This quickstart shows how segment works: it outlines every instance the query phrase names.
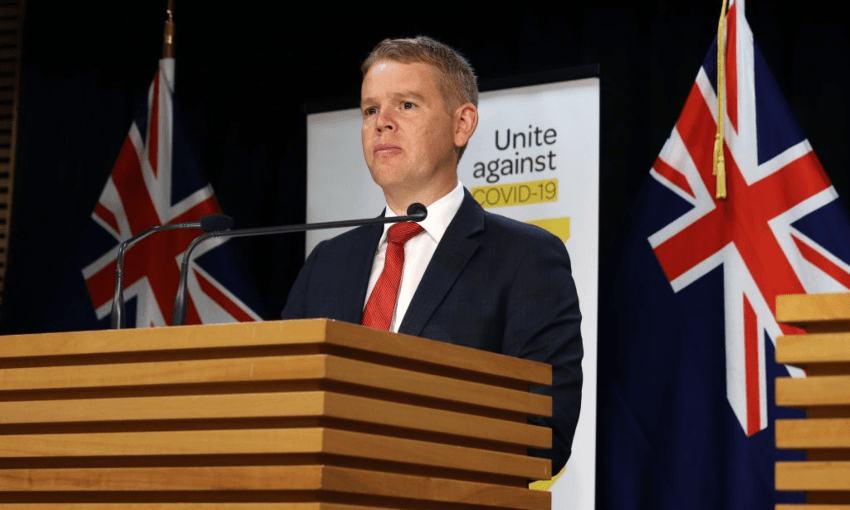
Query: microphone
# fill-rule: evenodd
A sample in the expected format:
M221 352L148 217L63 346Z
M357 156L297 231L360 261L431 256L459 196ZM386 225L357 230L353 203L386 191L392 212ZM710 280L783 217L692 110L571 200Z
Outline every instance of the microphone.
M115 287L111 310L111 329L122 329L125 325L125 308L123 290L123 278L124 254L130 245L143 238L155 232L182 229L200 229L205 232L213 232L231 229L234 221L231 217L221 214L211 214L203 217L197 222L191 222L154 226L124 241L119 245L117 257Z
M186 298L188 271L191 253L196 246L208 239L215 237L236 238L300 232L324 229L352 227L410 221L420 222L427 217L427 210L425 206L419 203L414 203L407 207L407 216L383 217L354 220L347 220L309 224L252 228L210 232L197 237L189 246L184 253L181 265L180 278L172 312L172 326L185 325L187 310L187 302Z

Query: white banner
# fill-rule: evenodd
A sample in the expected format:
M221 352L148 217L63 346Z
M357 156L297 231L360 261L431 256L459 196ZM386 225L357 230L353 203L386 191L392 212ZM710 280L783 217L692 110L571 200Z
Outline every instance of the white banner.
M567 469L552 486L553 510L594 509L597 336L599 165L599 78L586 78L482 93L479 102L479 125L459 164L459 179L487 210L522 221L537 224L559 236L565 243L569 252L583 316L582 329L585 353L583 362L584 382L581 413ZM358 109L308 115L307 222L373 217L379 214L385 203L381 190L371 179L363 158L360 137L361 115ZM307 232L307 253L319 242L342 231Z

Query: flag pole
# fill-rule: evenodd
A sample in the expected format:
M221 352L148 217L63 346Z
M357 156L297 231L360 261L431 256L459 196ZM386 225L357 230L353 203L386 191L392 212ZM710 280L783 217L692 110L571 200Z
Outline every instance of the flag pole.
M717 48L717 130L715 140L713 160L713 174L716 178L716 199L726 199L726 179L724 149L724 129L725 108L724 104L725 92L726 34L726 26L727 0L723 0L721 15L718 25Z
M174 58L174 35L175 27L173 18L174 8L174 0L168 0L167 9L167 18L164 25L163 54L163 58Z

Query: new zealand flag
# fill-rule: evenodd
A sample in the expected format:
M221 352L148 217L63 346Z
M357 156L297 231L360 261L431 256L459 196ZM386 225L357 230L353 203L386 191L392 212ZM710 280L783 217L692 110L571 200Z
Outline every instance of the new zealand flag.
M850 223L845 209L783 99L756 45L743 13L733 4L727 16L725 147L728 199L715 199L713 152L717 120L717 47L710 48L679 119L640 192L627 231L612 260L603 263L600 292L598 465L597 500L599 509L706 510L773 510L775 503L801 501L801 495L774 491L774 467L776 460L798 458L796 453L775 450L774 423L777 418L795 416L795 411L774 406L774 379L779 376L805 377L801 370L775 363L774 346L778 336L799 331L775 321L776 295L801 293L846 292L850 287Z
M181 128L174 106L174 59L163 58L148 92L147 101L132 125L109 178L91 215L91 222L80 245L79 265L96 317L96 325L82 323L77 316L71 329L108 328L115 278L117 248L121 242L153 226L196 221L202 216L220 212L212 188L202 175L180 134ZM184 251L201 230L173 230L153 234L130 246L126 252L124 277L127 327L165 326L171 323L171 309L178 285L179 265ZM229 245L217 238L200 245L194 252L188 282L188 324L261 320L252 290L240 273L240 265L234 258Z

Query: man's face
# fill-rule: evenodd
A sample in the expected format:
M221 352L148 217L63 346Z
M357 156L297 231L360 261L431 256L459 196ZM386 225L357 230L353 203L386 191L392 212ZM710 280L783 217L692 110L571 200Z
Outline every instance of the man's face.
M362 141L365 159L373 179L384 190L385 195L400 194L443 193L442 188L452 189L456 183L457 156L455 142L455 117L447 111L438 84L438 73L431 65L423 63L408 64L385 60L374 63L364 78L361 89Z

